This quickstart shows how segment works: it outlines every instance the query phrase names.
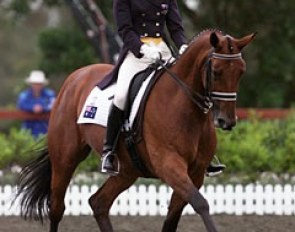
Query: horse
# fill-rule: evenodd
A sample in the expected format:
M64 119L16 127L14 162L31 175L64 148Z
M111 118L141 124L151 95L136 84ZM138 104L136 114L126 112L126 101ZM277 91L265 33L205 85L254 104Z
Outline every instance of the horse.
M200 215L208 232L217 232L216 227L209 213L209 206L207 201L202 195L199 190L203 184L205 172L215 153L217 143L216 128L231 130L236 124L236 98L241 76L246 71L246 65L241 53L242 49L254 39L255 33L249 34L239 39L217 30L209 29L201 32L191 40L187 49L177 60L174 64L168 67L164 66L165 70L154 85L146 103L143 115L142 130L142 139L137 146L138 152L146 167L153 175L171 187L173 191L166 218L162 227L162 232L171 232L176 231L184 207L188 204L192 206L196 213ZM113 66L108 64L93 64L76 70L68 76L60 90L50 116L47 140L47 144L36 159L23 168L18 186L18 194L21 206L21 215L26 219L34 219L43 221L44 216L48 216L50 221L49 232L57 232L65 209L64 199L67 187L77 166L86 158L93 148L99 155L102 150L105 127L93 124L76 124L77 120L86 99L91 90L110 72ZM121 134L116 149L120 162L120 171L118 175L110 176L98 190L89 199L89 203L98 226L102 232L113 232L113 227L109 218L109 211L112 204L119 194L128 188L140 177L144 176L142 172L134 167Z

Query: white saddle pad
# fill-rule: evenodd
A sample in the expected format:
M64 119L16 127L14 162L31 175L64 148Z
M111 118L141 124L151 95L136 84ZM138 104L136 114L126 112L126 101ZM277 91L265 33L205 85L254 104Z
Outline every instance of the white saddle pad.
M83 107L77 122L79 124L87 123L98 124L106 128L109 109L112 103L114 95L115 84L103 90L99 89L96 85L87 98L85 103ZM135 117L138 111L139 106L147 86L154 74L154 71L143 83L138 93L132 106L131 112L129 118L129 127L132 127Z

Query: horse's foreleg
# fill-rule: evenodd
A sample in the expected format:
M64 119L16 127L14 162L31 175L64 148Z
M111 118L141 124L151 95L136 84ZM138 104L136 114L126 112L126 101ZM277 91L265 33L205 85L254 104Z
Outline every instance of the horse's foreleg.
M187 173L187 166L183 159L177 154L169 154L167 159L163 161L165 164L165 168L162 168L159 172L161 177L166 183L172 187L177 194L186 202L190 203L196 212L200 215L203 220L208 232L215 232L217 231L215 227L214 223L209 213L209 205L206 199L202 195L194 184L190 178Z
M215 226L212 218L209 213L209 206L207 201L202 195L197 188L194 188L192 191L193 194L192 195L190 201L189 201L192 206L196 212L200 215L207 229L207 231L212 232L217 232L217 230Z
M192 199L192 203L191 203L195 210L194 204L196 206L198 206L199 202L205 201L205 211L204 209L202 214L201 212L200 214L205 224L208 231L217 231L217 229L216 229L212 218L209 213L209 205L207 201L202 195L199 191L199 190L203 184L204 178L205 170L204 166L203 168L199 167L200 168L196 168L194 173L193 173L191 177L193 181L194 185L198 191L194 198Z
M174 190L173 192L169 206L168 211L168 213L163 226L162 231L163 232L172 232L177 230L177 227L182 213L184 208L187 204ZM204 178L204 170L200 167L196 166L195 171L190 175L192 180L194 184L198 189L202 186Z
M172 196L168 210L168 213L163 226L162 228L162 232L173 232L177 230L178 222L179 222L184 206L187 204L174 190Z
M109 218L109 211L112 205L114 200L116 199L119 194L128 188L134 183L138 176L130 174L128 175L123 175L119 174L119 175L108 178L101 188L93 195L89 198L89 203L92 209L96 220L99 227L102 232L114 232Z

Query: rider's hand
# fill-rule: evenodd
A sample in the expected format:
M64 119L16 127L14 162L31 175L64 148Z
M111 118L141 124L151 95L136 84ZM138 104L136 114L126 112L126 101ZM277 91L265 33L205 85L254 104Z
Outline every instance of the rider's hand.
M188 46L187 44L183 44L180 48L179 51L179 55L182 55L184 53Z
M158 50L158 48L154 46L150 46L146 44L143 44L140 49L140 53L142 53L144 57L145 57L151 61L151 62L155 62L156 60L160 59L161 54L160 54L161 52L159 48Z

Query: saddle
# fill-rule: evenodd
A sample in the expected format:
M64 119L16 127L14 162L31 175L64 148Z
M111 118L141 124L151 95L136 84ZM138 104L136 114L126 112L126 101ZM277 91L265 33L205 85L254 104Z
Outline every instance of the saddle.
M132 161L134 165L146 178L150 178L155 177L148 169L145 165L140 155L137 150L137 146L142 140L142 131L143 119L146 103L151 92L155 84L158 80L165 69L159 69L160 64L154 63L144 70L136 74L131 83L129 89L128 99L127 104L125 116L125 122L123 129L123 133L125 138L125 142ZM154 71L154 76L153 76L147 86L143 96L139 107L138 111L131 128L129 125L129 117L132 107L132 105L143 83Z

